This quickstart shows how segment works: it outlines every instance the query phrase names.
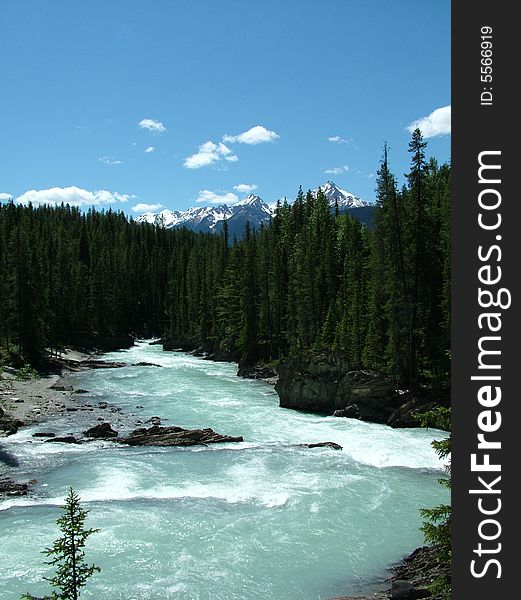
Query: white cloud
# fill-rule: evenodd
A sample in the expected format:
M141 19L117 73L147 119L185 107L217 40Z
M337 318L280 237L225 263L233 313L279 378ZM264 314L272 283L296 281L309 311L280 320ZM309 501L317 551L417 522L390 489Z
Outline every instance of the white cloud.
M332 136L327 138L329 142L341 144L348 144L353 142L355 141L351 138L342 138L341 136L335 135L337 136Z
M237 161L238 159L226 145L221 142L218 145L211 141L208 141L199 146L198 152L186 158L184 162L184 167L191 169L195 169L214 164L224 159L225 160L231 162Z
M409 125L406 129L411 133L418 128L420 129L424 138L429 138L452 133L451 132L451 106L449 105L435 110L427 116L420 118Z
M156 134L160 134L166 132L167 130L163 123L154 119L145 118L141 120L138 125L142 129L144 129Z
M324 171L325 174L331 174L338 175L346 173L351 171L350 167L347 165L343 165L345 166L331 168Z
M12 196L11 194L2 192L1 194L0 192L0 201L4 200L8 200L12 198Z
M258 125L242 133L234 136L230 135L226 135L223 137L223 141L229 143L233 143L237 142L251 145L255 145L261 143L273 142L280 137L276 132L269 130L262 126Z
M153 204L141 203L137 204L131 208L132 211L141 213L146 212L150 212L155 211L161 208L163 208L163 205L159 203Z
M219 194L208 190L201 190L198 195L197 202L200 203L223 204L221 203L229 204L233 204L238 203L239 199L236 194L229 192L224 192Z
M30 190L17 197L16 201L21 204L27 204L30 202L35 206L50 204L68 204L72 206L96 206L127 201L136 196L125 194L121 194L104 190L100 190L91 192L74 186L63 188L57 187L41 190Z
M234 186L234 189L240 193L250 193L255 190L258 186L254 184L239 184Z
M110 166L123 164L123 161L115 159L112 157L103 156L98 159L98 161Z
M150 153L154 152L155 148L154 146L150 146L148 147L143 151L146 153Z

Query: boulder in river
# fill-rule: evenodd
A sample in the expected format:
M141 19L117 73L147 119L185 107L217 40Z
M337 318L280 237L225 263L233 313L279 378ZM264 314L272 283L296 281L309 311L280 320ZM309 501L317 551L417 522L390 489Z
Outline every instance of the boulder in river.
M56 434L52 432L35 432L32 436L32 437L37 438L51 438L56 437Z
M135 430L128 436L119 440L122 443L134 446L181 446L204 445L213 443L230 442L243 442L243 436L234 437L220 434L210 429L200 429L190 430L175 426L163 427L156 425L149 428L140 428Z
M308 443L302 444L301 445L305 447L311 448L322 447L328 447L337 450L342 450L343 448L342 446L334 442L327 441L327 442Z
M67 436L50 438L45 440L46 443L61 443L76 444L80 444L81 442L71 435L72 436Z
M110 423L105 422L97 425L85 431L84 434L87 437L99 439L112 438L118 436L118 432L112 429Z
M27 495L28 488L29 484L25 482L17 482L12 480L8 478L0 479L0 495L9 496L23 496Z
M94 369L117 368L122 368L128 366L127 363L114 361L105 361L97 359L89 359L81 363L82 368Z

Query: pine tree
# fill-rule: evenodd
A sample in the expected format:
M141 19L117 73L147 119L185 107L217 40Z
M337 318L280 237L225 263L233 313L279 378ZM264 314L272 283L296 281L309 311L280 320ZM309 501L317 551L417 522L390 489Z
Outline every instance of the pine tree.
M64 514L56 521L63 535L53 542L53 546L43 551L45 555L52 558L45 563L56 567L56 574L51 578L46 578L50 583L52 587L57 588L58 592L53 592L49 599L54 600L77 600L87 581L95 572L99 572L100 568L94 565L88 565L84 560L85 556L84 547L89 536L99 531L99 529L85 529L85 521L89 511L82 509L80 505L80 498L70 487L66 500L64 508ZM33 599L34 597L29 594L24 594L22 599Z

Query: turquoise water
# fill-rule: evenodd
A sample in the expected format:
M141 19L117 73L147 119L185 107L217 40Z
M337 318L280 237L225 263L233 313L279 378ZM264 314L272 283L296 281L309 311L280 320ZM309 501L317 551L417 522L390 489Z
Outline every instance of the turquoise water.
M379 582L387 576L386 567L423 543L418 508L447 501L447 494L437 482L440 464L429 443L443 433L418 429L398 430L354 420L314 415L278 408L278 397L268 384L237 378L236 365L212 362L181 353L167 353L144 342L127 351L108 354L104 358L132 363L147 361L164 366L96 370L72 376L73 385L91 391L77 401L89 404L104 400L143 421L157 414L165 424L190 428L210 427L223 434L244 436L244 443L184 448L128 448L100 440L80 445L48 444L31 436L37 429L74 433L85 429L89 413L78 412L43 426L26 428L2 444L21 461L15 476L38 479L34 496L0 502L0 597L4 600L17 599L22 591L42 595L50 590L43 577L50 575L40 551L59 536L55 522L69 484L75 489L90 512L87 524L102 530L88 540L87 559L103 568L101 573L93 576L81 597L112 600L154 599L213 600L318 600L362 590L367 582ZM332 440L344 446L341 452L326 448L304 449L297 444ZM125 429L116 412L108 412L109 420L121 433Z

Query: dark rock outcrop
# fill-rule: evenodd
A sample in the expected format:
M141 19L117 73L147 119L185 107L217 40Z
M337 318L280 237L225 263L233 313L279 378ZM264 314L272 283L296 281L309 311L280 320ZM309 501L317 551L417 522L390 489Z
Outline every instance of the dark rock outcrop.
M450 581L451 573L450 565L441 563L437 559L435 547L424 546L417 549L405 558L401 564L393 568L394 573L391 579L393 586L391 589L392 594L394 589L399 590L408 587L404 584L396 585L399 581L409 583L411 588L409 597L413 599L428 598L434 600L438 600L438 596L432 594L429 589L432 583L437 580L443 580ZM408 596L390 596L393 598L405 598Z
M45 443L64 443L74 444L78 444L82 443L73 436L64 436L62 437L58 437L50 438L45 440Z
M243 366L239 365L237 376L249 379L269 379L273 378L277 376L275 369L268 367L263 367L255 365L251 366Z
M310 448L323 447L328 447L337 450L342 450L343 448L342 446L334 442L328 442L330 441L326 442L310 443L301 444L302 446Z
M12 480L8 478L4 478L0 480L0 496L26 496L28 491L29 483L33 482L17 482Z
M233 437L217 433L211 429L201 429L189 430L174 426L166 427L161 427L156 425L149 428L140 428L135 430L128 436L119 440L122 443L133 446L181 446L204 445L213 443L230 442L243 442L243 436Z
M93 369L116 368L120 368L128 366L128 364L123 362L111 361L106 361L95 359L89 359L81 362L81 367L87 369Z
M32 436L32 437L37 438L52 438L56 437L56 434L52 432L35 432Z
M281 407L362 420L382 424L388 424L393 427L420 427L416 414L426 412L440 405L448 406L450 403L448 390L439 389L435 390L424 386L416 396L396 390L392 378L385 374L367 370L349 370L347 362L339 352L333 351L302 357L295 357L277 365L276 370L279 378L274 388L279 396Z
M99 439L113 438L118 436L118 432L112 429L110 423L103 422L85 431L84 434L87 437Z
M390 416L401 402L395 395L391 379L382 374L366 370L350 371L347 362L338 351L313 355L306 358L298 357L279 364L276 368L279 378L275 388L279 396L281 407L339 416L346 416L379 423L386 423Z
M16 433L20 427L24 426L24 422L17 419L12 418L6 414L0 417L0 436L5 436L12 435Z
M280 363L276 366L276 371L279 376L275 389L279 396L281 407L325 414L331 414L336 410L345 407L350 397L351 383L347 375L348 369L347 364L340 354L336 352L330 352L306 357L296 357Z

